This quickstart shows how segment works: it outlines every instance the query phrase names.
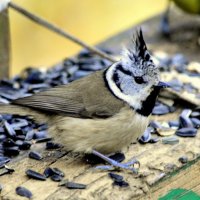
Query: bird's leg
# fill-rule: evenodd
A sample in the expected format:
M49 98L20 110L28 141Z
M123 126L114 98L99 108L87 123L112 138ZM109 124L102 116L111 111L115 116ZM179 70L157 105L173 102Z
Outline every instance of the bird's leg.
M135 159L132 160L132 161L125 163L120 163L106 156L95 150L92 150L92 154L93 154L101 158L105 161L109 163L112 166L103 165L105 166L100 166L96 167L96 169L107 170L113 170L118 169L116 170L122 169L129 170L135 173L137 173L138 172L136 168L134 168L134 164L140 164L138 163L140 162Z

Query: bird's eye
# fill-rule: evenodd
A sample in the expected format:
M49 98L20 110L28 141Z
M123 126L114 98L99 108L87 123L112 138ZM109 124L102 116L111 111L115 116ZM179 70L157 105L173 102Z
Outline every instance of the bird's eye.
M139 84L141 84L146 83L143 78L144 77L134 77L135 82Z

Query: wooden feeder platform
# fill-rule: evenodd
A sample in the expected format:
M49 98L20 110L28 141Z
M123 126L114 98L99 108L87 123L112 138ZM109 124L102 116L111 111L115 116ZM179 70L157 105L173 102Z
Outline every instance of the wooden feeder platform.
M14 189L18 186L22 186L30 189L33 194L33 199L38 200L42 199L51 200L64 200L68 199L72 200L113 199L127 200L138 199L150 199L154 200L159 199L166 200L171 198L167 196L173 188L175 192L179 189L185 189L185 191L173 199L182 199L182 197L193 194L195 195L191 199L200 199L200 180L199 176L200 172L200 162L199 158L200 152L200 132L199 130L197 136L193 138L179 138L179 143L172 145L159 143L142 145L138 143L131 145L128 150L124 151L126 157L126 161L130 160L134 157L140 161L141 165L138 176L127 171L115 172L124 176L124 180L129 183L129 187L122 188L112 185L112 181L107 172L94 170L94 167L86 163L76 155L68 154L63 151L46 151L43 144L38 144L32 145L32 149L41 152L44 158L42 161L36 161L28 158L28 152L25 152L21 155L16 157L8 166L15 169L14 173L10 175L5 175L0 177L0 182L4 187L0 195L0 199L5 200L13 200L24 199L16 194ZM99 46L116 50L118 53L122 46L128 42L132 34L137 27L142 27L148 48L153 51L163 51L169 54L182 53L191 61L200 61L200 53L199 38L200 22L199 18L181 13L177 11L171 13L171 24L172 36L170 40L163 37L160 32L159 27L161 16L157 16L117 35L100 44ZM26 169L32 169L42 173L46 167L56 167L62 170L65 174L65 178L71 181L82 183L87 185L87 189L81 190L70 190L64 187L58 187L58 183L54 182L49 179L45 181L39 181L28 178L25 174ZM176 111L176 112L162 116L155 116L151 118L160 121L167 121L177 119L181 110ZM187 156L190 161L184 165L177 160L182 156Z

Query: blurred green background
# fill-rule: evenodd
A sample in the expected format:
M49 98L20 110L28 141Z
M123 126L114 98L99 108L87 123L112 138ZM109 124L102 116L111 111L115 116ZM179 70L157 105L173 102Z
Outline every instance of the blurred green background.
M12 0L17 4L42 17L56 24L60 27L81 39L91 45L93 45L115 34L140 22L165 10L167 6L167 0L86 0L61 0L57 1L53 0ZM39 67L47 67L57 63L64 58L73 55L81 49L79 46L61 37L30 21L23 16L10 9L11 41L12 46L11 47L12 54L11 69L10 74L15 75L28 66Z

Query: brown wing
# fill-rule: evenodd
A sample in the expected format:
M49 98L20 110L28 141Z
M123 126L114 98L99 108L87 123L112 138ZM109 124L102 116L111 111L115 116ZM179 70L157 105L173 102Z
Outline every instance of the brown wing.
M62 114L75 117L84 117L88 118L99 117L108 117L112 116L118 112L124 105L122 101L113 96L110 92L106 87L103 77L103 72L99 71L92 74L86 77L73 82L67 85L60 86L46 90L47 91L40 92L31 96L18 99L13 101L12 104L25 106L48 112Z

